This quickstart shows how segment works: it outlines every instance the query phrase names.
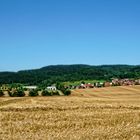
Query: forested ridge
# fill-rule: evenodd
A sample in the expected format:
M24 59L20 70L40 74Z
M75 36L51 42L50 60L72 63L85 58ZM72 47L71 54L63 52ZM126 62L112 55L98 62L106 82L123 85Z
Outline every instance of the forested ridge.
M89 80L106 80L108 81L112 79L110 78L132 78L136 79L140 78L140 65L135 66L129 65L104 65L98 66L84 65L78 64L76 65L57 65L47 66L39 69L31 70L27 70L15 72L0 72L0 84L20 83L31 85L37 85L45 81L46 82L50 83L63 82L70 81Z

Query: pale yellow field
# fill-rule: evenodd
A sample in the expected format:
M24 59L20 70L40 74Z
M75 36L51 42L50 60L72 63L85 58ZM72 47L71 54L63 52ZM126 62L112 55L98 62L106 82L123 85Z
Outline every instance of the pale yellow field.
M6 97L0 98L0 140L66 140L117 140L140 140L140 86L135 86L133 87L113 87L97 89L74 90L71 96L67 97L62 96L58 97L30 97L18 98Z

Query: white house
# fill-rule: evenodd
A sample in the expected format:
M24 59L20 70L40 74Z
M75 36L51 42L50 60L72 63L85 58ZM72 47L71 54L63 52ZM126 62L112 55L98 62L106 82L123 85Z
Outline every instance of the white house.
M56 86L48 86L47 88L48 90L52 90L56 91L57 90Z
M36 89L37 89L37 86L25 86L22 88L27 89L31 89L29 90Z

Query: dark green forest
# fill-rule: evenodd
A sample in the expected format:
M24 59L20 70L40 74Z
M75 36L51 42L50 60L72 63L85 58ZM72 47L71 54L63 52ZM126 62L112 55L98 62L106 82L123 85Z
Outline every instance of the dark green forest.
M126 78L131 78L136 79L140 78L140 65L135 66L129 65L105 65L97 66L83 65L80 64L76 65L63 65L47 66L39 69L31 70L27 70L15 72L0 72L0 84L4 84L19 83L30 85L37 85L45 83L51 84L59 82L65 82L69 81L74 82L72 81L89 80L104 80L109 81L113 78L121 78L119 79Z

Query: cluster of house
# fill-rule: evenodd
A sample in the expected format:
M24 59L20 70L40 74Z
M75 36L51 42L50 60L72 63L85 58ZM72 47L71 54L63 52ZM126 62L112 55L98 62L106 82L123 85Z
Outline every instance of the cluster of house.
M81 83L80 85L76 86L75 87L75 88L80 89L92 88L97 87L103 87L103 84L105 83L99 82L93 84L89 83L84 83L86 84Z
M81 83L80 85L74 86L69 87L72 89L79 89L94 88L106 87L115 86L129 86L136 85L140 85L140 79L136 80L126 79L114 79L110 82L97 82L92 84L90 83L83 83L85 84Z
M115 86L129 86L136 85L140 85L140 79L136 80L128 79L112 79L112 81L110 82L98 82L91 84L93 83L82 83L76 86L74 86L70 85L65 87L65 88L74 89L79 89L94 88L106 87ZM34 90L38 88L37 86L23 86L23 89L32 90ZM55 85L50 86L46 87L47 91L48 90L56 91L57 89ZM0 88L0 90L7 90L10 88L6 85L2 85Z
M113 79L112 81L112 85L115 86L129 86L136 85L140 85L140 79L135 80L129 79Z

